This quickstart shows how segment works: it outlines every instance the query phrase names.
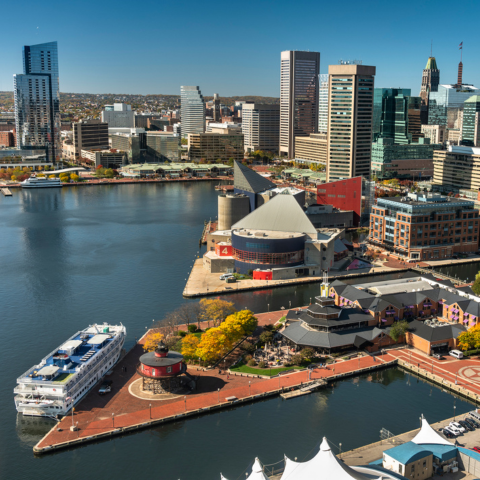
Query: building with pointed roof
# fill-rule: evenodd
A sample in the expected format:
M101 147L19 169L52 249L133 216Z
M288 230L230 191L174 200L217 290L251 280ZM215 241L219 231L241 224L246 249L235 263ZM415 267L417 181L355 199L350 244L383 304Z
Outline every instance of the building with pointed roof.
M431 56L427 59L427 63L424 70L423 70L421 87L420 96L422 100L422 104L428 106L429 100L429 93L438 91L438 87L440 79L440 70L438 69L435 57Z

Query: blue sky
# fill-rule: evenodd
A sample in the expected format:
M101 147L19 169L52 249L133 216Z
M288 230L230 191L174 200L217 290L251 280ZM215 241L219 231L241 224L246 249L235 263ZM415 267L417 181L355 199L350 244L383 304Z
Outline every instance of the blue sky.
M321 51L321 73L327 73L329 64L337 63L339 59L362 59L363 63L377 66L375 86L412 88L412 94L419 95L422 71L430 53L430 42L433 38L433 52L441 72L441 83L455 83L459 57L458 44L463 41L464 83L480 84L480 64L478 60L480 33L476 20L480 9L478 0L465 0L459 5L441 0L406 0L400 3L387 1L308 1L264 0L235 2L197 1L186 0L176 1L75 0L69 1L21 0L21 13L2 23L2 40L0 46L0 90L13 90L13 73L22 73L22 45L57 40L59 45L60 89L64 92L92 93L179 94L181 85L199 85L204 94L279 96L280 51L289 49Z

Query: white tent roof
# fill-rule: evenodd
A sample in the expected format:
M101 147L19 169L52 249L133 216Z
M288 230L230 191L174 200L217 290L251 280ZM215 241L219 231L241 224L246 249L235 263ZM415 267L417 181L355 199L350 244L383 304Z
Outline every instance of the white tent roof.
M248 476L247 480L269 480L268 478L263 471L263 467L258 458L255 458L255 460L254 464L252 468L252 473Z
M370 480L372 478L354 470L345 464L334 455L325 437L324 437L319 451L316 456L309 461L301 463L292 461L285 456L285 470L280 480L328 480L332 479L339 480Z
M422 426L419 432L411 441L417 445L428 444L447 445L451 446L453 444L447 440L437 433L429 424L422 414Z

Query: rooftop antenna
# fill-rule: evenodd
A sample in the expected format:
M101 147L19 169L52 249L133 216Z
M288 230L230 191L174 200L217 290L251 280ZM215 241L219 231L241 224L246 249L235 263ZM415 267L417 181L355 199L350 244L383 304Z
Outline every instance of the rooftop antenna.
M433 38L431 41L431 53L430 57L434 56L433 55Z

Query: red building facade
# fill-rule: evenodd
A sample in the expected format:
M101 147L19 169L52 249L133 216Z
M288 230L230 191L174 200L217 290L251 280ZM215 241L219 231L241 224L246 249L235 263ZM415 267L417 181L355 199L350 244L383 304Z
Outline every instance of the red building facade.
M354 210L354 216L353 220L354 226L358 226L360 223L362 199L362 176L352 178L318 185L317 190L317 204L330 205L340 210Z

